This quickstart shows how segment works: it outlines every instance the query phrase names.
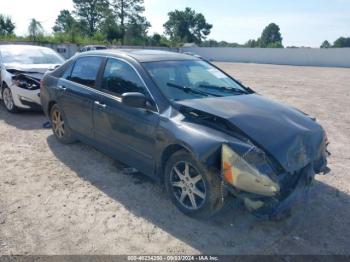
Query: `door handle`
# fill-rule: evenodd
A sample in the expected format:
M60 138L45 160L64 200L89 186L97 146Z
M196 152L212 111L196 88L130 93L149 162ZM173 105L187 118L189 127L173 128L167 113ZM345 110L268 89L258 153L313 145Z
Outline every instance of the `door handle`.
M106 104L103 104L98 101L95 101L94 104L100 107L105 108L106 108Z
M66 87L62 85L58 85L58 88L62 90L62 91L66 91L68 89Z

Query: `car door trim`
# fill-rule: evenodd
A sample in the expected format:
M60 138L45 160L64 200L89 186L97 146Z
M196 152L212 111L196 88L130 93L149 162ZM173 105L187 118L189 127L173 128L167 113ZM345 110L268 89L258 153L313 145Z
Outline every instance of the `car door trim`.
M92 91L96 93L112 99L117 101L121 103L122 102L121 98L117 97L118 96L111 95L107 93L101 91L97 89L86 86L79 83L75 82L62 78L59 80L66 82L73 83L79 86L80 87L90 91Z

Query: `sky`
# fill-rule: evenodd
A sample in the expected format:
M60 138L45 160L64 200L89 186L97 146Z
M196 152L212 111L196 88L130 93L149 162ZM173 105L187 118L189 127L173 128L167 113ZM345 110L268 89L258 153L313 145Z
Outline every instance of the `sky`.
M259 37L264 27L273 22L280 25L284 46L302 46L319 47L324 40L332 42L341 36L350 37L350 0L144 0L146 10L145 14L152 26L148 32L153 33L163 33L163 25L167 20L167 13L175 9L182 10L186 7L190 7L203 14L209 23L213 24L213 29L208 38L220 41L235 42L243 44L250 39L255 39ZM61 9L73 10L72 0L0 0L0 13L11 16L16 25L16 35L26 35L30 19L34 17L42 23L46 32L50 33L58 14Z

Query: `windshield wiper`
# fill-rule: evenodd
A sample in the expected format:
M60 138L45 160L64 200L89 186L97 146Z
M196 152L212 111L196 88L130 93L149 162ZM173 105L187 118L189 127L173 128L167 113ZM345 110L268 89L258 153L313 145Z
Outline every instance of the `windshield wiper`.
M199 94L200 95L210 96L221 97L220 95L214 94L207 92L205 92L201 90L195 89L188 87L171 83L167 83L168 86L176 88L181 90L187 93Z
M209 85L205 85L202 84L198 86L201 87L211 89L217 89L221 91L228 92L233 92L243 94L248 94L249 92L245 90L240 89L235 87L227 87L221 86Z

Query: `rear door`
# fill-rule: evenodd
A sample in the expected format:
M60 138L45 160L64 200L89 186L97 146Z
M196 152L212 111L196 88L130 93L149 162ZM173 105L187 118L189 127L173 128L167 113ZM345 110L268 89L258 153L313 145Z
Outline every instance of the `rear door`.
M93 116L94 124L95 138L111 150L116 157L125 163L136 168L142 172L152 175L154 171L155 142L156 130L159 120L159 115L150 94L141 78L133 67L125 61L111 58L107 60L104 71L102 75L101 88L101 93L94 104L94 112ZM154 110L147 110L139 108L131 108L121 103L121 95L128 92L139 92L144 94L154 106Z
M66 72L64 76L59 81L58 86L60 91L59 102L65 114L69 126L76 132L87 137L93 137L93 127L92 114L93 106L96 96L97 81L103 59L100 57L88 56L86 57L78 58L72 67L70 72Z

